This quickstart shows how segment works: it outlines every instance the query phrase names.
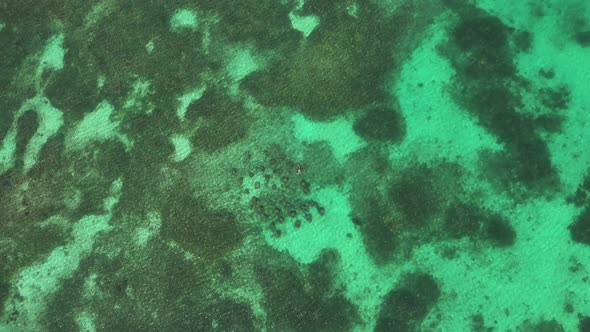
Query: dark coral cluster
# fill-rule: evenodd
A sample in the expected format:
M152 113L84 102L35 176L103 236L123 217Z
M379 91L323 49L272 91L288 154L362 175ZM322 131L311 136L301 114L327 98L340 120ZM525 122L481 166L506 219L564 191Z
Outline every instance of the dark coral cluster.
M312 185L307 178L308 173L314 170L307 169L305 164L295 162L282 152L277 145L263 150L262 156L249 151L244 155L242 163L231 168L229 172L233 177L233 181L240 194L249 204L250 210L257 219L266 224L268 229L273 232L274 236L278 237L294 228L300 228L303 224L310 223L316 220L321 220L326 213L326 209L321 203L311 199Z

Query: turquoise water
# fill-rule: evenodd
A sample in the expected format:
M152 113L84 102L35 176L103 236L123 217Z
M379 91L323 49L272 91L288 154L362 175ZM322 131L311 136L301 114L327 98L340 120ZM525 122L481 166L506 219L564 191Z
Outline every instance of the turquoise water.
M0 331L590 331L590 94L590 3L578 0L556 1L265 0L85 1L6 1L0 3Z

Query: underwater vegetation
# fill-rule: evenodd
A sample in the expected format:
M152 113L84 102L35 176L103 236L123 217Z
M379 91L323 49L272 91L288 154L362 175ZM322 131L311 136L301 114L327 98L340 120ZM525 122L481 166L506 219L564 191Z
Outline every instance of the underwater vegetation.
M430 275L422 273L414 273L403 277L402 286L392 290L386 295L384 301L381 306L379 317L374 331L411 331L416 330L431 308L437 302L441 295L439 285Z
M528 17L522 22L477 1L447 0L441 2L356 0L204 0L140 1L0 0L0 331L430 331L549 331L590 330L586 294L588 261L584 255L590 244L590 177L586 147L584 94L571 77L585 69L567 70L560 61L534 60L547 45L571 52L585 52L590 44L590 32L584 4L570 4L559 10L546 2L523 4ZM538 27L553 14L562 19L560 42L552 40ZM558 307L563 315L548 316L544 311ZM520 286L524 294L516 301L511 297ZM550 247L553 239L567 244ZM546 307L531 302L546 299ZM537 266L552 266L550 273Z
M307 116L314 119L326 120L354 108L360 108L387 101L387 95L384 91L389 72L395 68L395 49L405 46L403 34L411 24L412 7L401 7L393 17L384 17L379 7L367 1L360 5L354 17L347 14L345 6L338 2L327 2L320 5L313 3L304 5L303 12L317 13L320 17L320 23L306 39L299 44L297 48L277 59L272 59L267 70L255 72L245 78L241 84L244 89L256 98L258 102L268 106L290 106L299 109ZM325 15L329 19L321 19Z
M495 165L490 165L490 177L500 179L505 187L509 187L511 183L518 183L530 188L557 181L555 168L551 161L546 143L541 139L540 132L546 128L559 128L561 119L559 111L567 108L569 100L569 92L566 87L556 90L546 88L539 91L542 107L556 116L536 118L525 112L521 91L527 89L516 69L515 56L521 52L518 46L519 32L506 26L500 19L475 8L467 6L458 11L459 21L449 34L449 43L440 49L447 56L456 71L457 79L457 98L477 120L479 124L496 136L506 146L502 156L493 156L494 160L500 158L504 161Z

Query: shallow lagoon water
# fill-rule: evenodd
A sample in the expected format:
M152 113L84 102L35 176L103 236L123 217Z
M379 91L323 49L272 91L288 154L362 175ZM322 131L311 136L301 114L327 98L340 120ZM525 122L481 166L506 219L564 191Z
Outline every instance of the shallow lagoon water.
M0 331L590 331L590 112L590 4L580 0L542 1L254 0L97 1L7 1L0 3Z

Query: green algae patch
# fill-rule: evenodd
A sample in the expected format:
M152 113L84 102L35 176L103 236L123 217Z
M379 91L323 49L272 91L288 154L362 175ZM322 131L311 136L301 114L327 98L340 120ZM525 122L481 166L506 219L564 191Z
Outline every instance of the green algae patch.
M56 70L61 70L64 65L64 60L65 50L63 46L64 38L63 33L58 35L54 36L48 40L47 45L40 59L40 65L38 70L43 70L47 69Z
M56 134L63 124L63 116L61 112L52 106L46 98L41 97L37 97L26 102L19 111L19 113L23 113L29 110L34 110L38 115L39 126L37 132L33 135L29 141L23 158L25 171L31 169L37 161L40 152L44 145L50 137Z
M174 32L184 29L195 30L198 26L198 21L196 13L194 11L187 9L180 9L175 12L170 20L170 24L171 28Z
M202 97L203 93L205 92L205 88L196 88L178 97L178 100L180 104L176 110L176 115L180 121L184 121L187 110L189 106L193 101L197 100Z
M240 49L233 52L231 59L227 66L227 70L229 74L233 80L238 81L245 77L259 68L259 65L254 57L250 51L244 49Z
M105 141L112 139L117 139L126 144L130 148L130 143L126 137L120 134L117 130L119 123L111 121L111 116L114 110L113 106L106 102L101 102L93 112L87 114L76 126L66 139L66 149L72 151L84 149L89 143Z
M175 135L170 138L175 150L173 158L175 162L179 162L185 160L190 154L192 149L191 144L189 139L181 135Z
M150 213L147 217L147 222L145 226L138 227L136 231L135 237L137 245L143 246L147 245L150 239L158 235L161 227L161 220L158 214Z
M299 31L307 38L320 23L319 17L311 15L312 16L300 16L291 12L289 15L293 28Z
M2 172L3 172L13 167L14 163L14 155L16 152L16 130L10 130L5 136L2 143L0 150L0 163L2 166Z

